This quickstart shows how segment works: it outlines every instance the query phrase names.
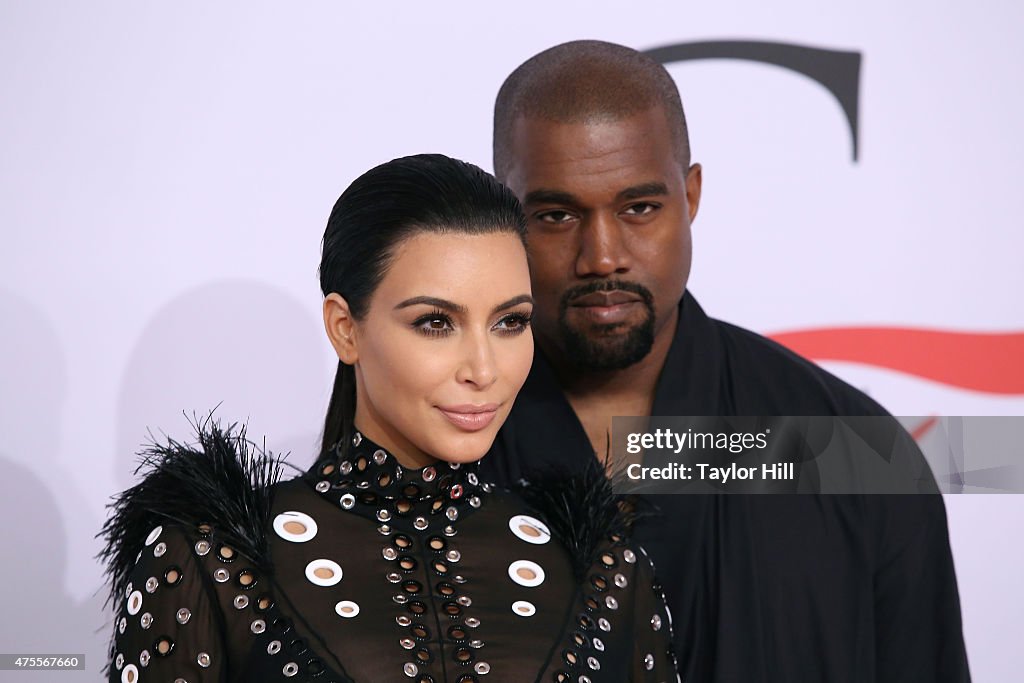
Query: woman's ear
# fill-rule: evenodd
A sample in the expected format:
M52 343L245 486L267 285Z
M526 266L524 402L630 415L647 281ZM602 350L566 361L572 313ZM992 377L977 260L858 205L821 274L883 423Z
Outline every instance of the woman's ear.
M358 361L358 345L356 335L356 323L351 313L348 302L340 295L336 293L331 293L325 298L323 306L323 313L325 328L331 343L334 348L339 359L346 364L353 365Z

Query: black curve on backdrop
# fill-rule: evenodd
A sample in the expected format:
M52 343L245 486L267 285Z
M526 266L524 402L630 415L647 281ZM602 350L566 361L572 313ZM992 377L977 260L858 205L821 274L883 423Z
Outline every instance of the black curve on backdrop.
M810 47L796 44L761 41L707 41L680 43L648 49L643 52L662 64L675 62L708 59L736 59L753 61L778 66L804 75L822 85L836 98L846 117L852 137L852 154L854 162L858 159L859 139L859 93L861 53Z

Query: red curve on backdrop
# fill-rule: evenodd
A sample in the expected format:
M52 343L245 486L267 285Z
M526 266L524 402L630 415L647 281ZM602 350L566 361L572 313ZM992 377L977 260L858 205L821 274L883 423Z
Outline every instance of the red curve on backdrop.
M959 388L1001 395L1024 394L1024 332L1000 333L970 333L908 328L870 327L845 327L798 330L770 335L772 339L807 358L816 361L845 361L883 367Z

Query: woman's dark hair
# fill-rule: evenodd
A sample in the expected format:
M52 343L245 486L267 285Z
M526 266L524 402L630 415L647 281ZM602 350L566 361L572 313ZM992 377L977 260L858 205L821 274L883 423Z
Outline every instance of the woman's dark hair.
M348 302L352 316L358 320L366 314L371 297L386 273L398 247L405 239L421 233L483 234L501 232L515 233L525 243L526 219L515 195L492 176L474 165L438 154L423 154L396 159L369 170L354 181L338 199L330 215L323 239L319 277L323 294L338 293ZM353 433L356 397L354 367L339 361L323 432L322 452L339 442L347 450Z

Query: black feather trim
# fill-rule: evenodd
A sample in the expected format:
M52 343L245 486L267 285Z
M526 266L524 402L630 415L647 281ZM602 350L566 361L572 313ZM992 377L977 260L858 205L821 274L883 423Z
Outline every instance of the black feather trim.
M612 481L606 474L604 466L595 457L581 470L572 471L563 467L553 466L530 473L526 479L521 479L513 489L546 518L552 535L568 549L576 578L581 581L592 566L601 547L607 547L612 536L627 539L636 520L648 513L639 509L640 502L633 497L615 493Z
M211 414L204 419L192 418L197 440L193 446L180 443L168 437L165 444L152 443L139 453L141 462L135 474L143 473L143 480L114 498L108 506L112 511L99 534L106 541L98 556L105 564L111 587L110 602L115 605L124 591L146 537L159 524L176 523L193 527L204 523L210 525L217 540L228 544L264 571L271 571L267 535L272 499L271 487L281 479L281 460L247 439L245 425L232 424L223 429Z

